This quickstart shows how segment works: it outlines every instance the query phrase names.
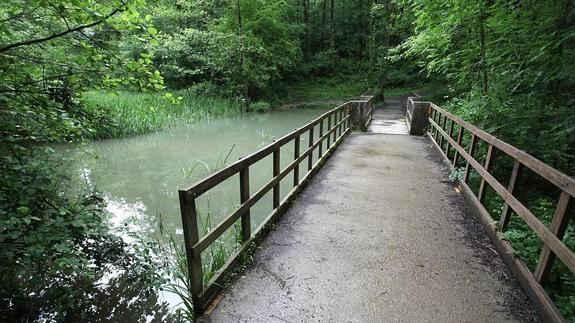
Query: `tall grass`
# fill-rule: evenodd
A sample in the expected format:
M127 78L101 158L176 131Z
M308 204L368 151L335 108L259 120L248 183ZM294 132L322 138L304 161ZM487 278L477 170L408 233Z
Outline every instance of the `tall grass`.
M93 124L94 138L113 138L148 133L172 127L181 124L218 117L229 117L236 116L241 112L240 103L232 100L196 95L187 91L180 91L172 94L174 99L171 100L160 94L127 92L103 92L93 91L84 93L82 100L88 112L101 116L107 122L98 122Z
M181 301L174 313L178 321L194 321L193 296L190 291L190 280L185 250L183 244L176 242L175 236L166 231L163 219L159 214L158 218L161 235L168 238L168 244L157 241L160 248L160 254L168 274L162 289L178 296ZM242 241L240 220L238 220L202 253L202 267L203 275L202 279L205 285L240 246ZM204 171L211 174L226 166L230 155L236 145L233 145L225 154L221 153L212 166L203 161L199 160L189 170L181 169L186 178L192 178L198 167L205 167ZM207 207L198 214L202 221L202 237L213 229L210 201L208 194ZM238 210L239 205L235 205L232 211Z

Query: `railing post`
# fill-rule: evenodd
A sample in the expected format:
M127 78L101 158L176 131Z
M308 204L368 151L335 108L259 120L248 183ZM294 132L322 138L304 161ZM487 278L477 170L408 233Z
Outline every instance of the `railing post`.
M300 136L299 134L295 137L294 142L294 161L298 159L300 156ZM296 187L299 183L299 171L300 165L299 163L295 166L293 175L294 175L294 182L293 186Z
M450 119L451 123L449 131L449 135L451 139L453 136L454 127L455 121L454 121ZM448 139L446 145L445 153L447 157L448 160L449 158L449 152L450 144Z
M562 240L568 226L573 209L573 200L569 194L563 191L562 191L558 202L555 211L549 230L555 234L560 240ZM547 282L548 278L553 266L556 256L554 252L546 245L544 245L540 255L538 263L534 275L539 283L543 285Z
M280 150L281 146L278 145L273 152L273 178L277 177L279 175L280 171ZM278 206L279 208L280 196L280 182L278 182L273 188L273 207L275 210Z
M323 138L322 140L323 132L323 120L324 122L323 118L320 122L319 127L319 135L318 142L319 140L318 155L318 160L322 157L323 151L322 153L323 143Z
M330 146L331 140L331 133L329 131L331 130L332 116L331 114L330 114L327 119L327 129L326 133L328 133L327 138L326 150L328 150Z
M462 147L461 146L461 142L462 143L464 127L460 125L459 125L460 127L458 132L457 141L458 146ZM452 163L454 167L458 167L457 166L459 155L459 153L457 149L456 148L454 155L453 161Z
M203 291L203 279L201 255L195 256L191 247L199 241L199 231L197 213L195 202L195 198L191 192L186 190L180 190L179 193L180 208L184 235L184 242L187 258L190 291L192 295L192 300L196 314L200 314L203 310L203 306L201 298Z
M489 172L492 164L493 158L493 145L489 144L489 145L484 166L485 170ZM483 177L481 178L480 187L478 193L478 198L481 204L484 201L486 189L486 182L484 178Z
M521 175L523 169L523 165L517 160L515 160L511 176L508 187L508 191L513 195L516 189L518 180ZM513 210L507 203L505 203L501 213L499 224L501 230L505 230L508 224L511 215Z
M249 187L249 165L246 165L240 172L240 200L241 204L242 204L249 200L250 196ZM241 217L242 241L247 241L251 236L251 229L250 212L249 208Z
M311 148L314 144L314 129L315 125L311 127L310 126L309 135L309 147L307 148ZM308 172L312 170L313 166L313 151L314 150L310 151L308 159Z
M439 123L438 124L439 128L445 131L445 129L444 129L447 118L448 117L442 114L440 117L441 118ZM440 133L439 136L439 145L440 149L443 149L444 136Z
M334 128L332 133L333 137L333 142L335 143L337 139L338 135L337 137L338 127L339 129L338 124L339 111L336 111L334 114Z
M350 102L347 106L346 111L348 118L346 124L346 132L349 128L350 130L353 126L353 107L354 103Z
M440 114L437 110L433 110L434 112L433 116L433 120L436 124L440 125L438 124L439 120ZM438 136L439 132L437 128L433 127L434 132L433 136L434 136L436 143L438 140Z
M340 124L339 129L339 133L338 137L342 136L342 135L344 131L345 123L347 122L344 122ZM339 111L340 117L340 121L344 119L345 117L345 111L346 110L342 109Z
M470 156L470 158L474 158L474 156L477 144L477 138L475 134L472 134L471 140L468 152ZM464 182L467 183L469 179L471 166L469 162L470 161L467 161L465 169L464 178Z

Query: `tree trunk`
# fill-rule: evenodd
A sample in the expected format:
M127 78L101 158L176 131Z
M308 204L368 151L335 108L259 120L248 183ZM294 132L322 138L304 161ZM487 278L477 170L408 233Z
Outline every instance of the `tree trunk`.
M323 50L325 42L324 37L325 28L327 9L327 0L323 0L323 5L322 20L320 32L320 46L322 50Z
M309 0L304 0L303 3L303 8L304 20L305 30L304 51L304 57L308 58L309 52L309 36L310 32L309 21Z
M359 48L358 57L360 59L363 57L365 49L365 31L364 27L365 23L365 9L364 0L359 0L359 29L359 34L358 41L359 43L358 50Z
M330 48L332 51L335 50L335 32L334 13L334 0L331 0L330 15Z
M480 54L482 79L482 93L483 95L487 95L488 91L488 79L485 52L485 23L484 19L481 20L483 20L480 24Z
M487 14L486 12L491 4L490 5L490 0L484 1L484 3L480 13L479 31L480 35L480 61L481 77L482 91L482 95L486 96L488 93L488 78L486 56L486 43L485 28L487 21Z
M386 14L385 21L385 28L384 41L384 45L387 49L390 45L390 41L391 25L391 19L392 15L391 11L390 0L386 0L385 3Z
M240 0L237 0L236 3L237 18L238 24L238 33L240 44L240 73L241 77L244 81L244 99L243 110L246 111L249 99L249 87L247 78L245 74L245 66L244 47L243 30L241 16L241 9Z
M557 59L560 65L562 65L563 57L563 43L561 40L564 36L564 31L567 27L567 16L570 11L570 7L572 4L572 0L566 0L563 8L562 13L557 22L557 36L559 44L556 51ZM559 105L561 96L561 80L558 76L557 79L553 83L553 99L555 104ZM564 67L560 66L560 70Z

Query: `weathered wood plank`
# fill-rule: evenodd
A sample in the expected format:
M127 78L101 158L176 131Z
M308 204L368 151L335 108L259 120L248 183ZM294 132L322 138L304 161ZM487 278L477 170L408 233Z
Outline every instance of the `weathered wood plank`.
M280 148L278 147L277 149L273 151L273 178L275 178L279 175L280 171ZM273 207L274 209L278 207L279 206L280 198L280 185L279 180L278 182L273 188Z
M331 128L331 124L332 120L331 116L327 118L327 129L330 130ZM326 149L329 149L331 142L331 136L329 136L325 139L327 140Z
M469 154L470 156L474 156L477 144L477 138L473 133L471 139L471 140L469 148ZM471 168L470 164L468 159L465 167L464 180L467 184L470 176ZM440 138L443 138L442 129L438 129L439 132L442 137Z
M467 122L432 103L430 106L465 128L470 132L478 137L487 143L492 145L499 150L507 154L513 158L520 161L525 166L529 168L533 171L572 196L575 196L575 179L570 177L563 173L542 162L534 157L519 149L509 144L502 141L490 134L472 125Z
M320 159L322 155L323 151L323 140L320 138L323 138L323 123L324 125L323 119L319 124L319 136L318 143L319 141L318 152L318 159Z
M523 166L520 162L516 160L514 164L507 190L513 194L515 193L517 187L518 181L522 174ZM508 203L505 203L502 210L500 218L499 225L502 230L505 230L508 224L513 211L510 207Z
M455 123L452 119L449 131L449 135L452 139L453 135L454 127ZM445 153L448 157L449 155L450 143L448 142L446 144Z
M509 191L500 183L476 160L462 147L455 147L467 161L487 182L502 198L531 228L546 245L560 258L570 271L575 272L575 254L552 232L528 209ZM431 123L445 138L448 135L433 121ZM454 146L455 142L452 138L448 138Z
M461 146L464 132L464 129L460 124L458 132L456 144L457 142L458 146ZM453 159L452 164L455 167L457 167L458 163L459 156L457 150L455 150Z
M295 160L282 171L259 190L255 193L233 213L216 225L195 244L192 246L193 254L197 256L203 251L219 237L247 210L256 203L270 190L274 187L300 163L305 159L312 155L314 150L317 148L321 141L331 134L336 129L332 129L305 151L299 158ZM344 123L348 121L349 116L347 116L339 123ZM344 135L348 133L345 131Z
M310 148L314 147L314 128L310 128L309 133L309 140L308 147ZM310 154L308 158L308 171L312 171L311 170L313 166L313 154Z
M295 137L294 142L294 160L297 160L300 155L300 137L299 135ZM299 162L296 167L294 169L294 178L293 185L294 187L298 185L299 183Z
M494 149L492 145L488 145L488 150L486 155L486 159L484 163L484 166L485 170L490 171L492 165L493 157L493 149ZM484 179L482 177L481 181L480 186L478 193L478 198L481 203L484 201L486 190L486 184Z
M198 256L194 255L192 247L195 244L199 241L199 231L195 199L193 195L189 191L179 190L179 196L180 208L184 234L184 243L186 252L189 275L190 292L192 293L192 301L194 305L194 310L197 311L201 300L200 296L202 293L204 288L203 283L202 262L201 255Z
M498 253L513 272L528 295L539 308L545 322L554 322L561 323L566 322L553 302L525 264L520 258L515 256L515 251L509 242L502 240L501 233L494 223L492 218L485 208L479 201L467 184L462 181L458 181L460 187L465 198L470 204L473 211L479 218L483 226L494 243ZM430 133L428 136L431 140L435 147L446 160L449 160L435 141ZM452 172L455 167L450 167Z
M563 239L572 215L573 207L573 198L566 193L562 192L558 201L552 221L549 228L559 239ZM537 281L544 285L547 281L556 257L552 250L545 245L542 250L535 273Z
M249 166L247 166L242 170L240 172L240 203L242 204L246 202L250 198L249 175ZM241 216L242 237L242 241L247 241L251 236L251 228L250 211L248 208Z

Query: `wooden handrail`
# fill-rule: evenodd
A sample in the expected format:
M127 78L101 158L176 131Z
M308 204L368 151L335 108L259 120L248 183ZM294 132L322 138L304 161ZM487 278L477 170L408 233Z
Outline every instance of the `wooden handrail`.
M189 187L182 190L191 192L195 197L198 197L216 185L237 173L247 165L253 164L269 155L278 147L280 147L292 140L297 136L303 134L329 116L338 111L342 110L349 109L350 101L343 104L321 115L304 126L293 131L278 139L272 143L249 155L227 166L215 173L206 177Z
M442 115L452 120L487 143L492 145L529 168L552 183L562 190L567 192L570 196L575 196L575 179L555 169L523 151L513 146L474 126L432 103L431 102L431 107Z
M454 151L452 165L456 167L461 156L465 161L465 175L459 183L464 193L479 213L483 222L508 264L514 271L535 302L549 320L561 322L563 318L543 288L554 261L557 256L571 272L575 273L575 253L566 246L562 239L566 229L575 193L575 179L555 169L523 151L476 127L430 102L431 109L428 119L429 124L428 135L443 156L449 161L450 149ZM523 166L529 168L536 174L547 180L562 192L549 228L542 222L514 195ZM534 274L519 258L512 258L507 256L515 253L513 247L502 239L501 232L506 228L513 210L540 238L544 245ZM515 164L507 187L496 179L489 171L493 166L493 156L495 148L513 158ZM498 227L493 225L493 219L482 203L485 198L486 183L504 200L504 204ZM477 197L468 184L472 167L479 174L481 180ZM487 144L487 156L483 165L473 156L480 140ZM462 140L465 130L472 136L467 151L462 145ZM457 139L453 138L454 125L459 125ZM447 120L450 120L449 133Z
M317 148L321 141L325 140L331 134L335 131L337 126L341 125L349 119L349 116L347 116L335 126L332 128L317 141L313 146L308 148L303 154L291 163L283 170L275 176L251 197L247 200L233 213L214 227L207 233L195 244L191 247L195 256L200 256L201 252L205 250L210 245L215 241L245 212L256 203L294 169Z
M247 250L251 242L265 231L266 226L270 224L283 212L289 201L317 170L343 139L351 130L350 114L353 109L352 105L354 101L349 101L325 113L303 126L274 141L274 142L206 177L192 186L179 191L181 212L184 232L185 247L189 271L190 287L194 309L197 313L201 313L219 289L222 278L238 261L240 255ZM238 209L226 217L202 237L198 230L198 217L195 200L200 196L222 182L236 174L240 174L240 200L241 204ZM233 254L219 271L204 286L201 254L240 218L242 230L242 244L239 250ZM269 155L273 155L273 178L253 194L250 194L249 179L250 173L248 168ZM250 209L271 190L273 191L273 211L254 232L251 232ZM280 166L280 148L293 141L295 145L293 161L282 170ZM293 188L286 198L280 202L280 182L294 170ZM301 134L309 133L309 146L304 152L300 153ZM308 170L303 179L299 181L299 165L308 158ZM368 112L370 118L373 111L373 96L363 96L360 102L371 104L371 108ZM319 125L320 137L314 142L314 128ZM318 161L313 165L313 154L318 150ZM323 126L327 118L327 130L323 133ZM323 149L324 140L326 144L325 153Z

